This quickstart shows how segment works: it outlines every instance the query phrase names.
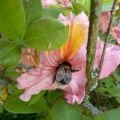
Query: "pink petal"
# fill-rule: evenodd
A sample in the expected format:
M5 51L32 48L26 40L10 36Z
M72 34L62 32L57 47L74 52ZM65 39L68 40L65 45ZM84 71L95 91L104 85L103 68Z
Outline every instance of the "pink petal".
M31 86L36 83L37 83L40 76L42 72L41 73L40 69L31 69L30 71L23 74L19 77L17 79L19 89L24 89Z
M40 75L38 79L34 79L35 81L39 81L37 82L31 86L25 89L25 92L19 97L24 101L29 101L32 95L34 95L40 93L41 90L51 90L56 88L52 87L54 74L49 75L47 78L47 76L42 78Z
M74 23L77 24L84 24L85 27L86 25L87 30L89 26L89 22L88 17L83 11L81 13L74 17Z
M84 25L88 30L89 22L88 17L86 15L83 11L81 13L74 17L74 15L71 11L68 16L64 16L61 12L60 15L59 13L58 20L66 26L68 25L72 25L71 24L73 20L73 23L78 24L84 24Z
M106 77L112 73L114 70L115 72L115 70L120 63L120 46L109 44L108 43L107 47L104 60L102 70L100 75L100 79L102 79ZM100 57L102 52L103 46L103 42L102 41L98 41L97 44L97 50L95 64L94 68L97 68L100 61Z
M71 24L72 21L74 16L72 12L70 12L68 16L64 16L61 12L60 15L59 13L58 20L66 26Z
M103 33L107 33L106 32L108 28L110 17L110 12L105 12L107 11L103 12L102 12L100 16L100 29L101 29Z
M70 83L69 83L67 88L64 89L65 97L67 99L68 103L73 104L76 102L80 104L83 100L85 95L85 88L87 80L85 76L85 69L83 69L78 72L73 73L72 75L72 79Z
M41 0L42 6L44 7L53 6L57 5L57 1L55 0Z
M71 1L69 0L61 0L61 3L63 7L71 7L72 5Z
M118 44L120 44L120 24L113 29L113 34L112 34L115 39L116 39Z

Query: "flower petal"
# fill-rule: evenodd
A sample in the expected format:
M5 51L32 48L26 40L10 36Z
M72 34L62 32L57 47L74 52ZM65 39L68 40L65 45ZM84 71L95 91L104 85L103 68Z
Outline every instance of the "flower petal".
M68 103L73 104L76 102L80 104L83 100L85 95L85 88L87 80L85 76L85 69L83 69L78 72L73 73L72 75L72 79L67 88L64 89L65 97L67 99Z
M103 64L102 69L100 76L100 79L102 79L106 77L112 73L117 67L120 63L120 46L109 44L107 44L106 52L105 55ZM94 68L97 68L99 64L102 52L103 46L103 42L102 41L98 41L97 44L97 50L95 62Z
M55 0L41 0L42 6L43 7L53 6L57 4L57 1Z
M61 0L62 6L65 7L71 7L72 5L73 4L69 1L71 0Z
M86 13L82 12L77 16L75 17L73 21L71 26L68 40L65 45L64 44L61 48L61 53L64 55L65 59L70 59L78 50L82 46L83 42L87 40L88 30L88 24L89 26L88 17L84 14Z
M68 16L64 16L61 12L60 15L59 13L58 20L66 26L70 25L68 26L70 26L72 22L74 16L72 12L70 12Z
M30 71L23 74L19 77L17 79L19 89L24 89L31 86L36 83L37 83L39 78L41 74L40 69L31 69Z
M105 32L106 34L106 30L107 31L110 19L110 12L106 11L104 12L102 12L100 16L100 28L104 34Z
M34 84L30 87L26 88L25 91L20 97L23 101L29 101L32 95L38 94L41 90L49 90L56 89L52 86L53 82L52 84L53 76L54 75L49 75L49 76L42 79L40 75L38 79L34 79L35 81L39 81L38 82Z
M113 33L112 34L115 39L116 39L118 44L120 44L120 24L114 28L113 29Z

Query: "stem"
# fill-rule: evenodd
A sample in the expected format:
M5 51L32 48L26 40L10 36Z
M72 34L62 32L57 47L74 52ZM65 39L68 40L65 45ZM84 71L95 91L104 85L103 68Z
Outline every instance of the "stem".
M114 0L114 1L110 14L110 20L108 28L106 33L104 45L101 57L99 67L99 77L102 69L102 68L104 60L105 52L106 52L107 44L109 37L109 35L112 23L112 19L114 15L115 7L118 1L119 0Z
M91 91L91 87L93 86L94 82L96 82L96 78L95 80L92 76L93 68L95 57L96 47L96 43L98 35L99 20L100 12L101 12L102 0L91 0L90 11L90 15L89 22L90 20L89 31L88 35L87 50L87 59L86 68L87 80L88 78L87 92Z

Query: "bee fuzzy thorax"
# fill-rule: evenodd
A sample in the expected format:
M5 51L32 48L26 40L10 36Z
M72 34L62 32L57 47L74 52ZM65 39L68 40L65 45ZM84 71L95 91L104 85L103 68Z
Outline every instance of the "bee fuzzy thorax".
M64 85L68 84L71 80L72 78L72 73L75 72L77 72L73 70L72 67L72 66L69 62L65 61L61 63L57 68L55 78L54 77L55 81L56 81L61 84Z

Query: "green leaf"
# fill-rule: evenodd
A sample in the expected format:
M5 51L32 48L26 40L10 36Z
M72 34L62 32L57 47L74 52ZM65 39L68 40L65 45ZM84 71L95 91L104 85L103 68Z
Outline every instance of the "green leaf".
M115 98L120 105L120 96L119 96L115 97Z
M20 73L17 72L15 68L7 68L6 71L7 76L13 79L15 78L16 79L19 75L20 77Z
M86 13L89 13L90 11L90 0L84 0L83 5L84 8L83 8Z
M20 91L18 91L16 92L8 97L8 98L5 103L5 106L4 106L7 111L15 113L32 113L45 111L47 109L46 102L44 99L43 93L41 93L37 95L33 96L29 102L25 102L21 100L20 100L19 96L23 93Z
M15 66L19 60L21 55L21 49L17 46L7 46L7 47L0 51L0 61L4 66L9 67Z
M62 96L61 93L61 91L56 91L58 90L54 91L47 92L46 99L47 105L51 108L60 96Z
M102 114L95 117L94 120L120 120L120 108L116 108L118 109L114 109L106 112Z
M74 2L72 3L74 11L73 9L73 11L75 14L79 14L83 9L83 6L81 4Z
M52 120L64 120L62 119L67 120L83 120L83 117L81 113L80 108L78 106L74 106L69 104L65 101L63 99L59 99L55 104L52 109L51 114Z
M39 101L44 95L46 91L41 91L39 95L36 95L32 96L32 100L30 100L29 105L34 105L34 104L39 102Z
M55 19L49 18L43 18L41 19L30 26L28 28L25 35L25 41L29 46L30 47L37 48L35 49L40 50L55 49L61 46L67 39L68 29L62 24Z
M21 0L0 0L0 32L2 32L6 34L8 36L13 39L21 39L23 37L25 30L25 17L24 10Z
M44 8L42 11L42 16L45 17L50 17L57 18L59 14L63 11L61 8Z
M104 3L102 6L102 11L110 11L112 7L113 3L113 2L109 3Z
M0 114L3 113L4 109L3 105L0 103Z
M25 12L26 14L26 23L27 25L30 24L37 19L39 19L42 15L42 6L40 0L23 0Z
M84 115L83 116L83 120L92 120L92 118L88 116Z

